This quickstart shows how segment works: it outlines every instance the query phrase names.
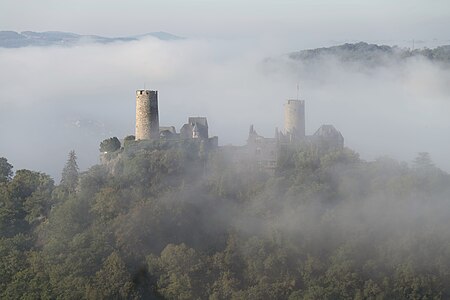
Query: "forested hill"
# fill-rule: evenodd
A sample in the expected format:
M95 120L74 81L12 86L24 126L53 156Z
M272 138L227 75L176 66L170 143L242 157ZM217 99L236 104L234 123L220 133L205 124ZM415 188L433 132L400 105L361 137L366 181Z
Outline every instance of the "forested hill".
M183 141L137 142L126 140L122 147L116 138L102 144L104 164L94 166L85 172L79 173L74 152L70 153L58 185L47 174L26 170L12 172L13 166L4 158L0 158L0 299L363 299L450 299L450 175L434 166L428 153L420 153L410 166L385 157L366 163L351 149L326 152L316 148L283 147L274 174L268 173L250 161L236 161L221 149L212 151L191 140Z
M357 43L348 43L336 46L299 51L288 54L288 57L293 60L297 60L305 62L312 62L331 56L343 62L361 63L370 65L387 64L390 62L394 61L398 62L413 57L420 57L441 63L450 64L450 45L439 46L439 47L432 49L425 48L412 50L410 49L393 46L370 44L363 42Z

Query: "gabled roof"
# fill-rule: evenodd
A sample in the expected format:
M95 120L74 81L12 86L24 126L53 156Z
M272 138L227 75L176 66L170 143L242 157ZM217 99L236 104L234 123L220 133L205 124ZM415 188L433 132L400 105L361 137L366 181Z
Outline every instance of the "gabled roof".
M331 137L335 137L337 136L343 138L342 134L332 125L325 124L325 125L320 126L320 127L314 134L314 136Z

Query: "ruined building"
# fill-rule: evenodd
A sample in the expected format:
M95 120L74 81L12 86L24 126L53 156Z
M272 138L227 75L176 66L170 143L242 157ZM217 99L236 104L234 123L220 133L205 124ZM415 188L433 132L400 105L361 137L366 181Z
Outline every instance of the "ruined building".
M319 127L319 128L313 135L309 137L309 143L316 145L319 149L330 150L336 149L338 150L344 148L344 139L342 135L334 126L329 124L326 124Z
M188 119L188 123L183 125L181 129L180 130L180 135L184 138L191 138L198 139L196 138L204 139L208 139L208 125L206 117L189 117Z
M307 136L305 130L305 100L287 100L285 107L285 115L284 132L275 130L275 136L272 138L263 137L256 132L253 125L250 126L249 135L247 140L247 144L239 149L234 148L233 152L241 154L236 157L237 160L242 159L249 159L255 161L262 169L274 170L277 162L280 149L283 147L293 146L298 148L315 147L321 151L329 151L342 149L344 146L344 139L341 133L335 129L333 125L322 125L312 136Z
M275 130L275 136L269 138L259 135L251 124L246 145L238 147L230 146L221 147L222 151L227 152L238 165L241 161L252 162L264 169L275 170L280 150L284 147L293 147L297 148L310 147L315 147L320 151L330 151L344 148L344 139L341 133L331 125L323 125L311 136L306 135L305 104L305 100L287 100L284 109L285 118L284 125L284 131ZM136 90L136 140L167 140L176 141L189 139L197 141L210 149L216 149L218 145L218 137L209 138L207 117L189 117L187 123L182 126L178 134L174 126L159 126L158 99L158 91Z
M144 90L136 90L136 123L135 140L156 140L163 139L168 140L191 139L195 139L209 146L217 147L219 138L215 137L210 138L208 131L208 123L206 117L188 117L188 123L183 125L178 134L174 126L159 126L158 95L158 91Z
M149 90L136 90L136 121L135 136L136 140L142 140L159 139L159 124L158 101L158 92Z

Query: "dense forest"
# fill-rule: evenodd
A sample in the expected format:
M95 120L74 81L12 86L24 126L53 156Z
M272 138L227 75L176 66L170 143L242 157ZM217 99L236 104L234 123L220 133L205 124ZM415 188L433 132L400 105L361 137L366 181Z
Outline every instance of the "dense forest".
M85 172L79 172L74 151L70 153L59 184L46 174L28 170L13 171L12 162L0 157L0 299L392 299L450 299L450 175L434 166L428 153L420 153L410 165L385 157L369 162L360 159L358 154L349 149L325 152L311 147L287 147L282 149L274 172L263 171L251 161L235 161L220 149L211 151L192 140L178 141L136 142L128 139L123 146L113 139L102 143L102 164L93 166Z

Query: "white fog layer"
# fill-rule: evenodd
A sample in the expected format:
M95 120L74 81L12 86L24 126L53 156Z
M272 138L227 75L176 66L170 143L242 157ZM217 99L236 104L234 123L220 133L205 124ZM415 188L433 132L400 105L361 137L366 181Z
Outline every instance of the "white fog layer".
M139 41L107 44L82 44L72 47L29 47L14 49L0 49L0 156L7 157L17 170L22 168L43 171L58 179L69 151L75 149L82 171L98 162L99 144L103 139L115 136L121 139L134 133L135 119L135 90L145 88L159 91L160 126L174 125L178 131L190 116L207 116L211 135L219 136L219 144L244 145L251 123L262 136L272 137L276 127L283 130L283 105L287 98L296 98L296 84L300 83L300 98L306 100L306 134L312 134L322 124L333 124L344 136L346 146L360 153L362 158L369 160L386 155L409 163L419 152L428 152L438 167L450 172L450 163L446 158L450 150L448 135L450 131L450 70L447 66L418 57L368 69L355 63L348 65L330 57L308 66L286 58L286 48L279 44L275 45L268 40L208 40L192 39L169 41L148 38Z

